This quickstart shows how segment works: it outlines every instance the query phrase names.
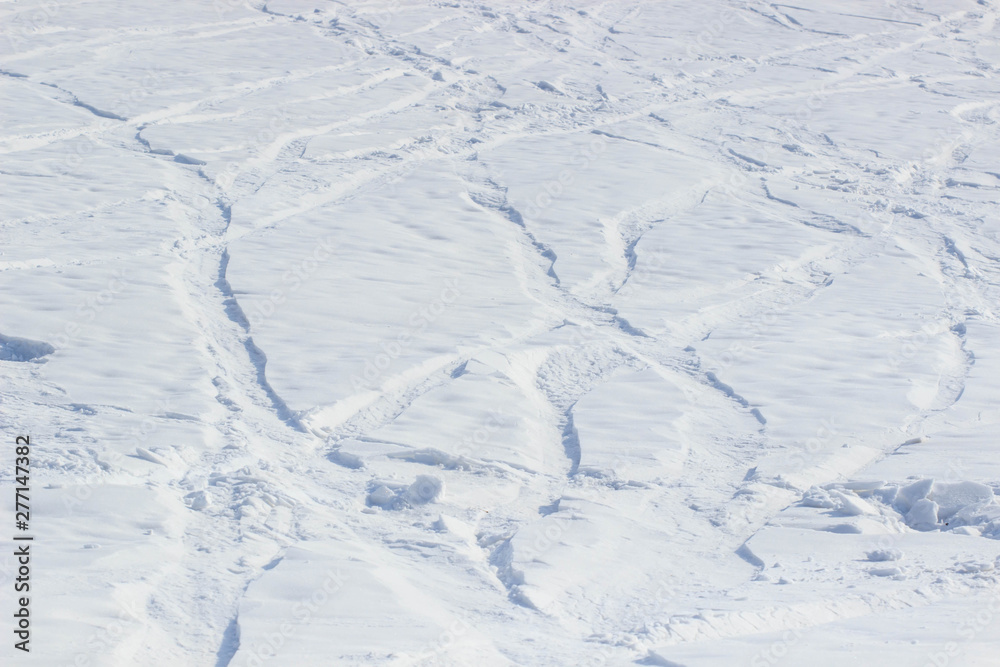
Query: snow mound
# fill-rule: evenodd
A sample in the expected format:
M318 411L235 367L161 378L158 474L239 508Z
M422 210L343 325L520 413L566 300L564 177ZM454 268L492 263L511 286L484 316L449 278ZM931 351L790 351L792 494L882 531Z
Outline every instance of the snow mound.
M397 510L435 502L443 499L445 490L444 483L441 479L430 475L417 475L415 481L408 486L389 482L375 484L368 494L366 500L368 506L392 510Z
M412 504L424 504L437 501L443 497L444 491L444 485L443 481L433 476L427 475L418 475L416 479L408 488L406 492L406 497Z
M1000 503L989 485L972 481L938 481L931 478L924 478L905 484L894 484L859 482L841 482L828 484L823 487L814 486L803 493L798 506L829 510L831 514L837 516L870 516L901 520L909 528L920 531L940 530L969 535L980 535L1000 540Z
M984 536L1000 538L1000 506L991 488L984 484L969 481L951 482L942 482L931 479L923 479L897 489L892 505L904 518L908 526L917 530L946 530L967 526L980 527Z
M0 334L0 360L7 361L21 362L34 361L51 354L55 351L54 347L46 342L14 337L10 337Z

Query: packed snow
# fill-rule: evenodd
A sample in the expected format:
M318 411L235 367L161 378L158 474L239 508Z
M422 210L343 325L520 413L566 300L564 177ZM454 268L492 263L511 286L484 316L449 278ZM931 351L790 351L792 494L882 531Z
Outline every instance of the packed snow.
M0 3L0 417L5 445L2 471L4 664L274 666L660 665L673 666L997 665L1000 643L1000 13L996 0L805 0L789 5L756 0L539 2L260 0L137 2L9 0ZM14 647L15 437L31 439L31 652Z

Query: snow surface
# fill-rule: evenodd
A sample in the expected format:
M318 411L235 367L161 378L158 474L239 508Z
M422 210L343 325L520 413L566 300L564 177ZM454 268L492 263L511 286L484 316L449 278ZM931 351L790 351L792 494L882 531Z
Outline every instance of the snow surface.
M518 3L290 0L140 3L10 0L0 3L0 390L4 439L3 525L13 532L14 435L32 435L32 654L16 652L4 624L4 665L668 665L995 665L1000 654L1000 133L1000 10L995 0L802 0L792 5L748 0ZM0 558L5 623L9 623L15 560L8 548Z

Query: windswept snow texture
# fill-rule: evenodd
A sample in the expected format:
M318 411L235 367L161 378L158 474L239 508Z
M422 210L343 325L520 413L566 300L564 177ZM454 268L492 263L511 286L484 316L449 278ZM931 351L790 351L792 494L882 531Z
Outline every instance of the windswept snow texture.
M874 665L996 665L1000 647L1000 11L997 0L599 1L228 0L113 3L28 0L0 3L0 403L4 526L13 531L14 436L31 435L32 653L12 648L10 603L4 602L3 664L254 666ZM0 583L9 602L17 565L9 548L0 555Z

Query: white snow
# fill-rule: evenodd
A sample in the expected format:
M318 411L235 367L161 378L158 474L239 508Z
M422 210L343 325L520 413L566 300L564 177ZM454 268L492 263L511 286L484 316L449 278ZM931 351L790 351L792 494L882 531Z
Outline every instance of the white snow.
M0 418L7 455L0 475L7 540L14 529L14 437L31 435L32 653L13 649L9 604L4 610L4 665L684 665L986 665L995 663L1000 555L1000 138L1000 23L995 0L736 2L479 2L238 0L114 3L25 0L0 3ZM0 561L3 600L11 600L17 561L6 547Z

